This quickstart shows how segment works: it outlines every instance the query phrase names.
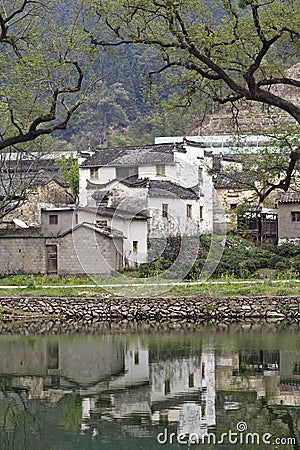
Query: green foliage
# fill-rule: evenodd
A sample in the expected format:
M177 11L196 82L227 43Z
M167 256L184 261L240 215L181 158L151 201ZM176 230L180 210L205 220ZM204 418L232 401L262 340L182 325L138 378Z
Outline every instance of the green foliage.
M216 279L229 277L245 279L251 277L259 276L263 271L267 271L269 278L271 273L273 277L294 278L300 276L300 246L292 244L287 244L280 246L270 243L262 244L258 246L253 246L246 240L238 236L231 236L227 241L223 254L218 266L213 275ZM210 247L211 235L204 235L200 237L201 245L204 249L205 254L196 260L191 270L189 264L167 261L161 258L149 263L142 264L139 268L139 276L144 277L156 276L163 273L171 267L170 273L174 278L179 277L183 274L185 279L193 281L197 280L201 278L201 272L205 263Z
M139 276L144 278L149 277L156 276L167 270L172 264L172 262L161 258L158 259L151 262L144 263L140 265L138 270L139 274Z
M298 245L291 243L285 243L277 247L276 252L279 255L283 257L290 257L299 256L300 254L300 245Z
M68 430L77 432L80 426L82 418L82 408L80 396L75 391L73 393L67 396L64 402L61 415L58 419L58 424Z
M76 200L78 196L79 192L79 177L78 160L74 158L73 153L68 157L63 156L55 161L55 165L59 168L61 176L63 180L70 188L74 199Z

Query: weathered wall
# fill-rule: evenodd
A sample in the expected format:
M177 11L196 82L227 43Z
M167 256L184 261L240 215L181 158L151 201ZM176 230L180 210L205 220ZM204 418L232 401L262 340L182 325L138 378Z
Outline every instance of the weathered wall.
M58 273L62 275L95 274L111 274L112 271L122 267L122 252L115 247L115 242L119 247L121 239L114 240L104 235L84 227L74 229L73 233L68 233L67 235L57 238L47 238L47 244L58 244Z
M88 341L67 342L63 341L49 342L38 341L33 344L27 340L22 342L10 340L11 341L0 341L0 348L1 355L0 364L0 373L7 374L17 373L24 376L43 376L51 374L54 370L61 376L82 386L97 383L110 375L124 370L124 355L121 345L117 343L105 342L98 340L94 342ZM13 353L14 357L10 357Z
M74 199L68 194L68 189L62 186L53 179L44 185L38 186L34 192L30 194L24 204L5 217L5 221L11 221L14 217L22 220L29 225L33 224L37 225L41 223L41 208L46 206L66 204L74 203Z
M289 240L300 239L300 222L292 222L292 212L300 212L300 204L296 203L285 203L287 204L280 203L278 207L278 231L279 243Z
M23 273L32 274L45 273L46 269L45 238L41 237L0 237L0 274L14 274Z
M117 270L122 267L123 263L122 258L122 239L118 238L112 238L84 227L79 227L72 232L60 237L9 237L5 236L0 238L0 274L15 274L19 273L30 274L47 273L47 260L46 245L57 245L57 272L61 275L98 274L110 274L113 270Z
M72 228L72 225L76 225L75 214L73 209L68 210L45 210L41 212L41 225L44 235L56 235ZM58 224L50 224L49 220L49 216L57 214L58 218Z
M190 236L195 235L199 235L200 220L199 219L199 202L195 200L163 197L149 197L149 239L160 238L170 235L185 235ZM168 218L164 218L162 215L162 204L168 204ZM192 205L192 217L187 217L187 204Z

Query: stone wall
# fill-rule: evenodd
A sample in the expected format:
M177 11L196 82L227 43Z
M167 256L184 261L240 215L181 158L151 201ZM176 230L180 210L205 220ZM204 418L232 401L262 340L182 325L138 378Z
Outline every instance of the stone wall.
M4 320L7 315L12 318L11 309L17 310L16 316L24 315L45 317L50 316L66 320L88 320L96 322L105 320L130 321L177 322L182 323L193 322L220 324L265 320L270 321L283 321L289 323L298 323L300 318L300 296L286 297L270 297L266 296L252 297L225 297L219 298L211 297L193 296L195 297L121 298L100 297L96 298L76 298L20 297L0 298L0 308L3 308Z
M46 269L45 244L45 238L41 237L18 237L14 236L10 237L0 237L0 274L12 274L25 273L32 274L45 273Z

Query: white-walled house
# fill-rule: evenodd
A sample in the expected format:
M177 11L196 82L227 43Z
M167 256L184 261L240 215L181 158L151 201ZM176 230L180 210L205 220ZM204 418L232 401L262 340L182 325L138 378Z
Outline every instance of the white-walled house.
M122 232L125 238L123 253L128 266L148 260L150 242L161 240L174 236L196 236L213 231L213 184L209 170L212 165L212 155L204 149L202 144L184 141L183 143L162 144L100 149L80 163L80 184L78 222L89 220L100 223L104 221Z

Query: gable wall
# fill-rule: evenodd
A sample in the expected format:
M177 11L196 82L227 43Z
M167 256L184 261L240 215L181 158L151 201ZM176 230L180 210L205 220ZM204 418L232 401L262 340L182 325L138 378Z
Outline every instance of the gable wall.
M284 204L278 203L278 236L279 240L300 239L300 222L292 222L291 212L300 212L300 203L282 203Z
M59 238L51 238L47 240L47 244L54 243L58 243L58 271L60 275L97 274L111 274L112 271L122 267L122 249L120 249L120 243L121 239L112 239L85 227L81 227L74 230L73 232Z

